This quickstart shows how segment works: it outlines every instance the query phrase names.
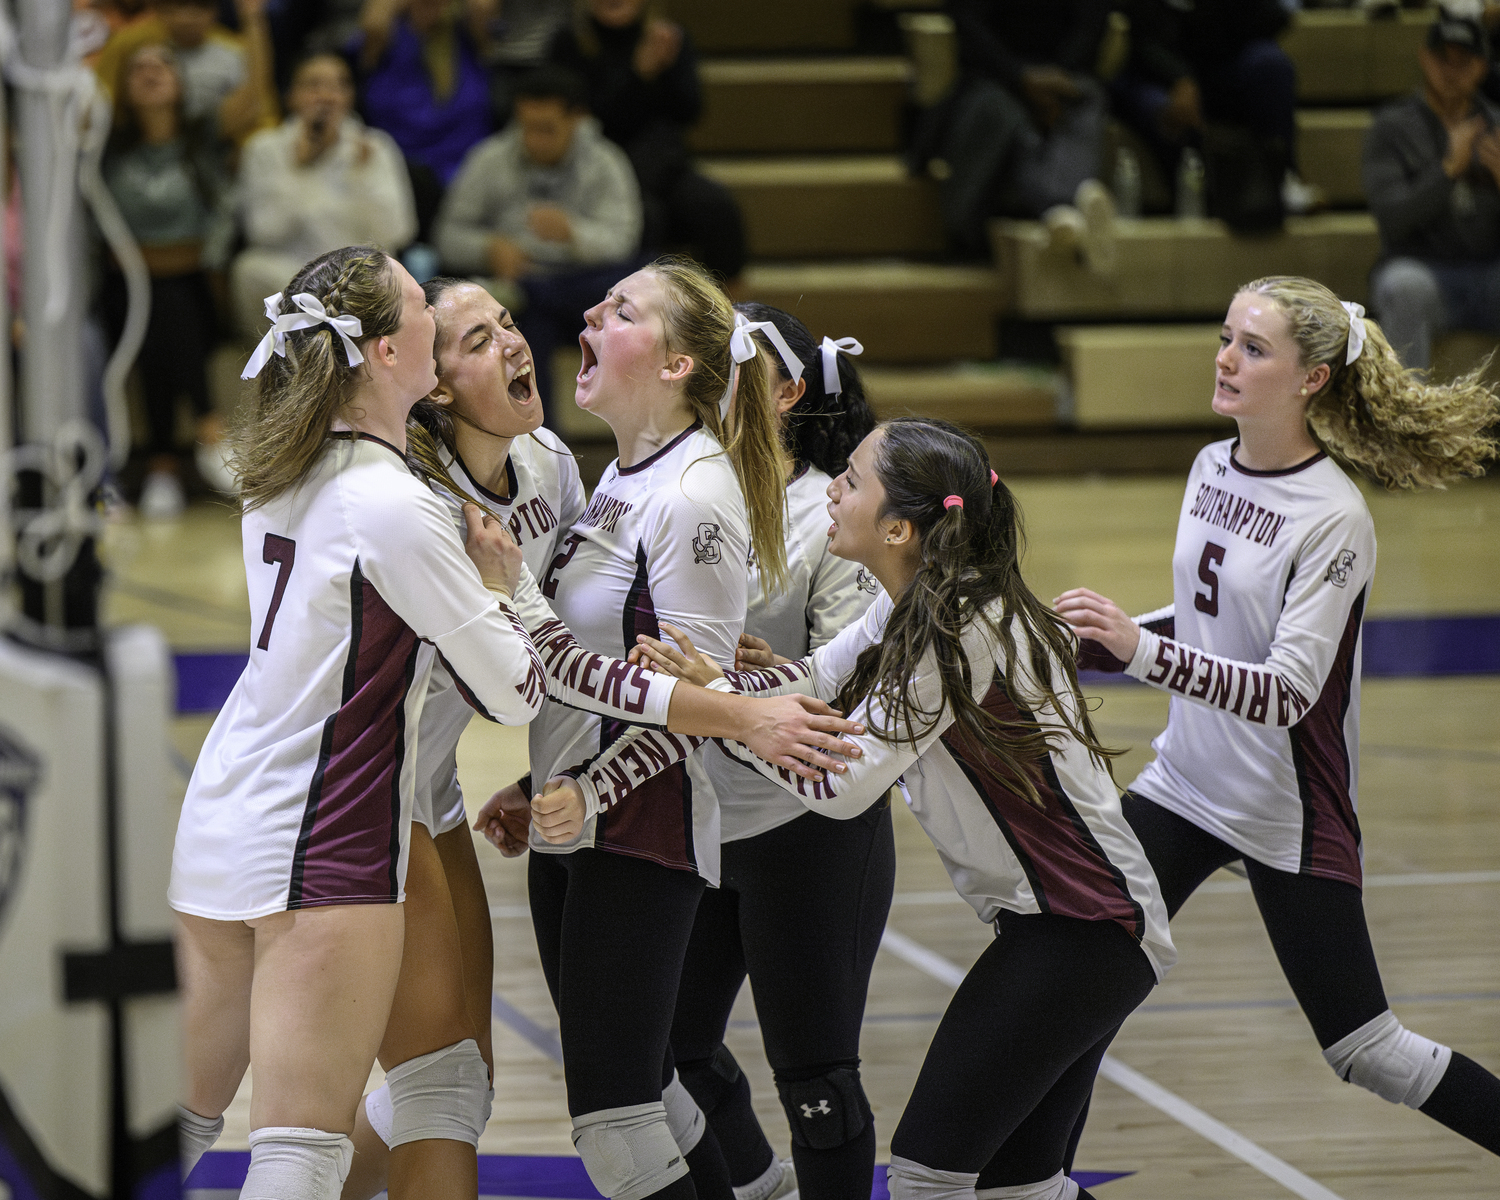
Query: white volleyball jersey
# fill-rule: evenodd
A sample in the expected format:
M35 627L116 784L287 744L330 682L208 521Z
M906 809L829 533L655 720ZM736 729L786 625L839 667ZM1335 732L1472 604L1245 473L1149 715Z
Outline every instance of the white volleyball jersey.
M836 557L828 550L827 474L810 465L787 486L787 554L789 586L767 596L758 570L751 570L745 632L766 640L781 657L796 659L821 646L861 617L879 590L879 584L856 563ZM807 810L796 798L717 746L705 749L705 762L720 802L721 842L740 840L766 832L803 815Z
M516 614L485 587L456 535L448 509L409 472L397 449L369 435L335 436L303 483L242 518L242 534L254 640L247 665L208 735L189 784L178 827L169 897L177 911L219 920L246 920L293 908L401 901L415 782L417 731L434 656L443 659L469 702L490 718L519 725L532 719L546 695L541 663Z
M718 442L696 423L643 462L622 470L617 460L606 469L585 512L572 528L542 580L542 590L560 620L584 647L620 658L635 646L638 633L661 636L660 621L685 630L698 648L719 662L731 662L745 620L750 532L744 499L732 467ZM532 851L557 854L588 845L696 872L715 885L718 878L719 816L715 791L702 762L701 740L654 734L678 759L658 772L644 772L607 797L574 843L564 847L547 844L533 830ZM531 727L530 746L533 786L539 791L547 779L563 772L578 774L629 728L620 722L549 703ZM546 639L537 637L547 659Z
M1014 789L1002 768L955 727L951 710L943 709L935 726L911 742L890 743L868 735L858 739L864 753L845 772L814 783L738 749L739 755L814 811L844 820L861 814L895 783L937 850L957 890L985 922L993 921L1001 909L1116 922L1141 946L1159 980L1176 960L1157 880L1122 811L1113 779L1064 728L1049 707L1032 708L1026 698L1036 693L1029 675L1010 681L1000 672L1004 650L980 622L966 628L962 645L972 670L972 697L1000 722L1034 721L1059 732L1059 747L1029 763L1029 775L1044 805L1039 808ZM882 592L860 620L803 660L764 671L729 674L725 685L743 692L764 695L800 692L833 701L861 651L880 641L894 605ZM929 652L909 681L921 711L938 712L942 695L933 653ZM849 716L869 728L887 728L882 706L865 700ZM1018 669L1025 672L1026 637L1015 624ZM1061 681L1062 669L1054 663L1053 679Z
M1157 756L1130 786L1269 867L1361 884L1361 842L1356 812L1362 620L1377 559L1373 522L1359 489L1332 460L1322 454L1286 472L1251 472L1234 461L1232 440L1207 446L1195 460L1182 506L1173 561L1172 629L1159 634L1147 618L1127 673L1172 694L1168 727L1152 744Z
M478 484L458 457L443 446L440 453L451 478L465 494L455 497L440 487L436 493L451 507L462 540L466 526L461 511L464 500L474 499L502 519L521 549L523 561L533 576L540 576L554 557L558 542L584 510L586 499L575 458L557 435L541 427L531 435L513 440L506 465L508 497L498 496ZM425 825L435 837L465 822L464 798L457 779L456 746L473 713L440 663L433 669L420 730L414 819Z

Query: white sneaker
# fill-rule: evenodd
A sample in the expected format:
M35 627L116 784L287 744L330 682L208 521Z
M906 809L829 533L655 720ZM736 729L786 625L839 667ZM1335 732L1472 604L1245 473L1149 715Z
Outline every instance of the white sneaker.
M1048 235L1048 252L1062 256L1076 257L1086 232L1084 216L1078 209L1070 205L1057 205L1042 213L1041 221Z
M1283 207L1289 215L1299 216L1306 215L1323 207L1325 203L1325 197L1322 189L1316 185L1307 183L1301 179L1295 171L1287 170L1284 176L1281 188Z
M1117 264L1117 249L1115 225L1116 210L1113 196L1100 180L1090 178L1080 184L1075 195L1075 206L1082 215L1084 224L1082 248L1085 263L1093 273L1103 276L1113 275Z
M766 1200L799 1200L799 1186L793 1160L789 1158L780 1162L783 1169L782 1178L777 1186Z
M232 496L238 494L238 486L229 461L230 450L227 439L211 444L200 442L195 444L195 464L202 479L218 491Z
M148 520L172 520L180 517L185 507L185 499L182 487L175 474L167 472L151 472L147 477L140 496L138 507L141 515Z

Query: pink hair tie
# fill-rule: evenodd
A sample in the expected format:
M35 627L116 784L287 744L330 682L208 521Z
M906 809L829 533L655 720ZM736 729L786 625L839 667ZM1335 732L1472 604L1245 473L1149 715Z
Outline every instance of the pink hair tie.
M992 469L990 473L991 484L992 488L998 483L998 474Z
M949 509L955 507L963 508L964 502L961 496L955 495L950 495L945 498L943 502L945 509Z

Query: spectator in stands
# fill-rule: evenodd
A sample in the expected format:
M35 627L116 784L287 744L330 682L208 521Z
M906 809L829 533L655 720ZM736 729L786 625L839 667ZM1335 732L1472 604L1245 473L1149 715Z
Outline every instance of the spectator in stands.
M361 32L349 46L359 70L363 111L367 123L390 134L409 161L429 171L443 189L453 180L467 153L493 130L491 87L486 65L490 20L497 8L497 0L464 0L461 8L448 0L367 0L360 18Z
M513 312L530 346L544 408L551 410L551 352L583 330L582 315L628 270L639 245L642 225L640 194L625 152L603 137L597 121L588 114L583 82L570 72L550 66L527 75L516 85L515 116L508 128L484 141L470 153L446 198L436 226L436 244L446 267L452 271L490 277L497 297Z
M264 327L263 297L280 291L304 263L324 253L351 244L375 244L393 254L408 244L417 230L409 176L398 148L388 134L367 128L352 111L355 90L347 63L336 55L324 54L305 59L295 70L287 99L292 115L278 128L257 133L245 146L241 167L240 208L248 246L235 260L230 278L235 320L241 333L257 339Z
M740 274L746 258L744 224L738 205L729 189L694 170L685 135L702 110L702 94L692 40L683 28L654 14L645 0L586 0L571 26L560 30L551 48L552 61L583 76L588 88L590 106L606 137L625 149L636 172L644 207L644 244L650 253L677 246L687 247L707 267L731 284Z
M186 117L185 88L171 47L159 42L138 47L124 64L114 125L103 166L103 177L140 246L152 278L150 322L138 361L150 436L148 472L139 502L143 515L153 518L175 517L184 506L176 444L177 402L184 393L192 404L199 443L210 448L222 440L223 429L211 406L206 367L215 338L214 307L206 270L223 267L233 230L228 208L229 179L225 167L225 145L215 136L212 117L195 121ZM105 313L117 337L125 315L125 283L117 268L106 272L104 292Z
M170 47L182 89L184 117L192 123L212 118L217 136L239 143L256 130L275 125L277 114L270 35L264 12L266 0L235 0L242 32L237 35L215 21L216 0L156 0L150 17L131 21L116 32L98 58L95 69L104 88L117 99L122 69L140 47L158 43Z
M1174 175L1181 150L1198 145L1208 122L1250 130L1256 137L1277 143L1278 183L1284 208L1291 213L1309 212L1320 200L1316 190L1303 183L1294 170L1296 134L1296 67L1276 39L1291 20L1282 0L1122 0L1120 7L1130 21L1130 59L1110 87L1117 114L1145 137L1169 176Z
M1372 274L1371 299L1391 342L1408 367L1430 367L1433 335L1453 328L1500 333L1500 109L1478 91L1488 69L1488 39L1479 21L1441 14L1431 27L1419 55L1424 84L1416 94L1388 105L1378 113L1365 142L1363 172L1366 193L1380 229L1383 259Z

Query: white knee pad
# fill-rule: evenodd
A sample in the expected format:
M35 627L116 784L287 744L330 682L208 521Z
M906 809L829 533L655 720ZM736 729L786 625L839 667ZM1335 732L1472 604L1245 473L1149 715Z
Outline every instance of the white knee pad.
M573 1119L572 1140L596 1189L611 1200L641 1200L689 1173L686 1161L668 1125L664 1103L656 1102L593 1112Z
M1452 1053L1451 1049L1405 1029L1391 1011L1387 1011L1323 1051L1324 1058L1342 1080L1368 1089L1388 1101L1418 1110L1428 1099L1448 1068Z
M978 1200L1075 1200L1079 1192L1079 1186L1060 1170L1051 1178L1034 1183L994 1188L979 1189L976 1193Z
M249 1170L240 1195L241 1200L338 1200L352 1162L353 1144L347 1136L310 1128L282 1127L266 1127L251 1131L249 1138L251 1157Z
M394 1112L388 1083L383 1083L381 1087L366 1096L364 1102L366 1115L373 1131L389 1149L394 1130Z
M223 1116L210 1120L178 1105L178 1122L181 1170L184 1179L189 1174L205 1152L213 1146L221 1135L224 1127Z
M706 1117L675 1071L662 1097L668 1125L674 1139L684 1155L690 1153L700 1141L706 1128Z
M389 1144L392 1148L420 1140L453 1140L476 1146L488 1120L490 1090L487 1069L474 1039L468 1039L400 1064L387 1071L385 1086L389 1091L392 1113Z
M890 1200L973 1200L978 1173L945 1171L926 1166L893 1154L888 1171Z

